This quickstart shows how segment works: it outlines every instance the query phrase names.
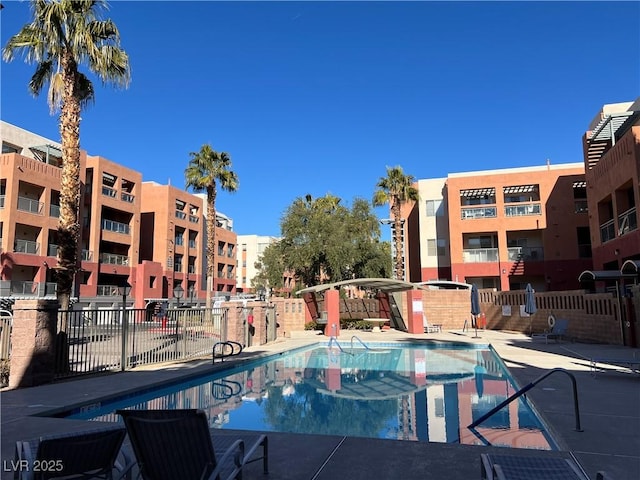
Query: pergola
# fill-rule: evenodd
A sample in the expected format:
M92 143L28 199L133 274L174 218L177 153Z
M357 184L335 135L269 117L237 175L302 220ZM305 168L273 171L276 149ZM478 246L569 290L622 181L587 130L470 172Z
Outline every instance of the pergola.
M376 290L380 308L380 316L388 319L394 324L395 328L413 333L424 333L424 328L422 306L422 291L443 287L436 285L442 282L426 282L419 284L398 280L382 278L361 278L347 280L326 284L321 284L305 288L295 292L303 296L310 316L315 319L320 318L316 295L321 294L324 298L324 310L327 316L327 324L325 328L325 336L338 336L340 328L339 317L339 289L344 286L351 285ZM408 322L405 323L400 310L389 294L407 291L408 295ZM467 284L456 284L461 286Z

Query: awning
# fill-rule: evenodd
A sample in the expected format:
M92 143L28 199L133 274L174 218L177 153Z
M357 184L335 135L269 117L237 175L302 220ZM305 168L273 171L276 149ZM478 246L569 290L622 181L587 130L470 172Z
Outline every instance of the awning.
M473 198L481 198L485 196L495 196L495 190L494 186L489 188L484 188L472 189L460 190L460 197Z
M376 289L385 292L396 292L416 289L429 290L429 288L418 284L397 280L381 278L361 278L348 280L327 284L322 284L305 288L296 292L296 294L313 293L317 293L328 290L341 288L341 286L352 285L364 288Z
M429 280L431 281L420 282L416 284L419 285L429 287L432 289L471 289L472 285L470 284L459 282L439 280Z
M634 275L640 275L640 260L628 260L624 262L620 271L623 274Z
M618 280L627 278L631 279L635 277L635 275L624 273L618 270L596 271L592 271L586 270L579 275L578 279L580 282L601 281L614 280Z
M509 186L503 187L503 193L508 194L525 193L529 193L533 192L538 191L538 185L522 185L518 186Z

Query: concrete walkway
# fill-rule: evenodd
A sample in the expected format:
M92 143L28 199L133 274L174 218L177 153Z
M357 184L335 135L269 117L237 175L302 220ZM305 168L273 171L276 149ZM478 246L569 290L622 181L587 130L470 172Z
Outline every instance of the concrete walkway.
M571 383L568 375L551 375L527 394L562 450L554 452L450 444L407 442L390 440L275 433L269 433L270 451L270 479L317 480L388 478L417 479L480 479L480 452L538 456L575 457L592 480L600 470L617 480L637 480L640 476L640 375L614 365L602 365L607 369L592 376L589 359L594 357L633 358L640 351L623 347L567 343L546 343L518 334L480 330L478 338L473 338L474 332L448 332L424 335L410 335L392 331L380 333L357 333L364 342L412 339L491 344L502 358L519 385L523 386L553 368L560 367L574 373L578 385L582 432L576 432ZM40 417L34 415L57 408L69 407L178 378L190 374L212 370L209 360L145 369L18 390L3 391L0 395L1 410L0 447L3 480L14 478L9 464L13 457L15 441L49 433L87 429L85 421ZM247 349L241 359L267 355L327 339L312 332L301 332L293 338ZM263 478L259 465L253 463L244 478ZM345 331L343 335L346 342L353 333ZM220 434L242 434L221 429Z

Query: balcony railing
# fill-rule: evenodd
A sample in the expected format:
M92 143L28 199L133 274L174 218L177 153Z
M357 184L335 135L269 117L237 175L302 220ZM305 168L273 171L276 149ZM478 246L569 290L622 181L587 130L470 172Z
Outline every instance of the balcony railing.
M193 274L196 273L196 267L193 265L189 265L188 268L188 272L189 274Z
M35 241L16 239L14 246L14 251L18 253L35 254L39 254L39 243Z
M39 294L40 286L39 282L29 281L11 281L11 291L12 295L38 296Z
M175 213L176 218L181 219L185 219L186 217L186 213L182 211L178 210L176 210Z
M505 206L505 216L509 217L520 216L541 215L541 203L528 203L527 204L511 205Z
M128 266L129 264L129 257L124 255L115 254L107 253L102 253L100 256L101 262L105 264L119 265Z
M117 296L119 295L118 286L116 285L98 285L97 288L97 295L100 296Z
M194 240L189 240L188 245L189 248L196 248L196 241Z
M182 236L176 236L174 242L176 246L183 246L184 244L184 240Z
M600 225L601 242L604 243L615 238L615 233L614 218Z
M189 215L189 221L193 223L198 223L199 221L199 217L193 215Z
M122 192L121 195L121 200L126 202L129 203L134 203L135 197L134 195L124 192Z
M93 256L93 252L89 250L85 250L83 249L81 253L81 259L84 261L92 261Z
M544 260L544 252L543 247L508 247L508 261L517 261L521 260L528 261L539 261Z
M48 246L48 248L47 255L50 256L54 257L57 256L57 252L58 246L59 245L50 243Z
M618 229L619 235L623 235L628 232L637 229L637 223L636 208L632 207L620 215L618 217Z
M493 218L497 216L497 207L474 207L472 208L462 208L461 213L461 219Z
M176 262L178 261L174 262L174 266L173 271L176 272L181 272L182 270L182 266L181 262Z
M42 215L44 204L36 200L23 197L18 197L17 209L23 211L29 212L35 214Z
M58 205L52 204L50 205L50 209L49 216L52 217L59 218L60 216L60 206Z
M117 191L114 189L110 187L102 185L102 195L107 196L112 198L116 198L117 194Z
M588 211L588 204L586 199L577 199L574 201L575 207L575 213L587 213Z
M463 250L463 263L477 263L494 262L498 262L498 248L480 248L478 249L467 249Z
M0 195L0 208L4 208L5 204L5 195Z
M102 223L102 227L104 230L108 230L113 232L125 234L130 234L130 225L106 219L103 219Z

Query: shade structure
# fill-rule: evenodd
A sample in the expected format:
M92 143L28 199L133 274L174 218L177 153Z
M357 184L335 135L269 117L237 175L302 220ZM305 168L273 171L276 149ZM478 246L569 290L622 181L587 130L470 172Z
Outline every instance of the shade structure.
M475 284L473 284L471 290L471 314L475 316L480 314L481 312L480 308L479 293L477 288Z

